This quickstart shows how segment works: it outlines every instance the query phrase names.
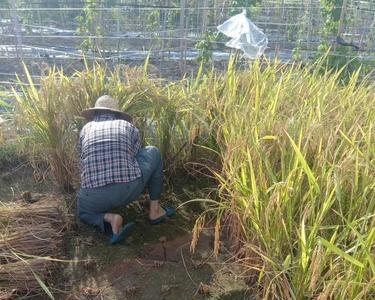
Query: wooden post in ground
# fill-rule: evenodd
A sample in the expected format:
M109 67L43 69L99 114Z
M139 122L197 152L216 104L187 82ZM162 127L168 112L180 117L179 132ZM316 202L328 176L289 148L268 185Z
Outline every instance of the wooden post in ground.
M21 29L19 23L15 1L11 0L8 0L11 10L12 21L13 25L13 31L15 35L16 39L16 45L15 43L16 51L16 55L18 59L22 60L23 55L22 50L22 38Z

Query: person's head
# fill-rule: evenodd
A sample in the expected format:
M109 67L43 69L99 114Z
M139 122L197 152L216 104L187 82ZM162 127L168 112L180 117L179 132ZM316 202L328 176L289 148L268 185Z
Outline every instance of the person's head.
M91 121L96 115L106 113L110 113L114 114L117 118L125 120L131 122L131 117L127 114L123 112L119 109L119 103L117 99L115 99L108 95L103 95L97 99L95 103L95 107L87 109L83 111L82 112L82 116Z

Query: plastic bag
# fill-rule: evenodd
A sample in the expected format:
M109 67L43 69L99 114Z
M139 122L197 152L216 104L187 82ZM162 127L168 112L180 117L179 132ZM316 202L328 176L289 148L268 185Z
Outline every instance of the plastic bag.
M266 35L253 23L246 17L246 11L244 10L243 12L230 18L222 24L217 27L218 30L223 33L227 36L233 38L225 45L232 48L238 49L243 51L245 55L251 59L255 59L261 56L264 52L267 47L268 39Z

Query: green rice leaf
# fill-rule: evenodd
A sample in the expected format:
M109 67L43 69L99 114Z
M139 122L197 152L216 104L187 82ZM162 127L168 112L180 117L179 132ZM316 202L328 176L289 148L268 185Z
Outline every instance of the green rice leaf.
M361 262L354 258L350 255L343 251L333 244L323 238L320 237L320 240L323 245L328 249L334 253L338 255L344 259L357 266L361 268L364 268L364 266Z
M287 132L285 132L288 137L293 148L297 156L297 158L306 174L309 180L310 185L317 191L320 192L320 189L317 181L311 169L308 164L299 148Z

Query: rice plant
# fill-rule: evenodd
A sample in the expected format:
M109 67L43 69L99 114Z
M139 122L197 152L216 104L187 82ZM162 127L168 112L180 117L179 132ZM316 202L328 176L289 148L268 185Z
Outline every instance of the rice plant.
M204 89L216 114L214 129L221 154L222 172L216 175L220 184L221 202L217 209L217 252L219 245L218 241L224 221L233 237L233 250L237 251L237 256L248 268L248 276L253 278L252 284L258 291L260 297L266 299L372 299L375 295L375 250L375 152L374 143L375 101L374 84L366 80L358 81L358 72L354 74L347 85L342 86L338 84L339 72L319 74L320 64L308 67L299 65L285 66L276 62L263 65L257 63L249 64L249 71L235 71L233 62L229 67L228 72L218 77L213 73L206 81L216 82L211 89Z
M19 126L23 132L23 136L29 140L29 152L31 160L34 166L38 166L40 161L47 162L58 185L65 191L72 191L79 183L78 153L76 153L76 145L79 131L86 121L80 116L82 110L93 106L97 98L104 94L109 94L118 99L121 108L132 116L135 124L140 130L145 144L157 144L164 155L167 169L171 170L176 168L181 160L176 159L176 152L181 157L189 157L193 140L190 136L195 133L191 125L192 116L186 80L176 83L167 83L162 80L153 78L147 75L148 61L143 68L130 68L126 66L120 66L113 70L109 70L105 67L95 62L92 66L86 65L86 70L82 72L77 72L70 77L66 77L63 70L52 68L47 75L41 79L40 88L36 87L26 67L25 71L27 83L19 81L19 90L14 90L18 105Z
M120 66L115 70L109 70L98 64L87 66L87 70L68 77L60 70L53 69L48 76L42 79L40 90L36 89L29 78L29 87L21 86L21 94L16 92L26 133L33 137L35 147L49 163L60 185L77 185L77 155L75 148L78 132L84 121L78 116L82 110L93 105L97 97L103 94L110 94L119 99L122 108L133 116L135 125L140 128L145 142L154 144L163 150L168 172L190 161L211 170L203 174L216 178L218 199L206 200L209 209L197 220L194 242L204 222L216 212L216 234L215 253L219 254L221 237L224 230L229 230L232 241L232 250L245 267L245 275L261 299L370 299L374 297L375 275L375 179L375 149L374 145L375 99L374 84L369 78L359 79L359 71L353 74L347 84L340 83L340 71L334 72L326 70L322 61L306 66L298 65L284 65L278 62L253 62L243 71L236 69L236 60L231 60L226 72L199 72L195 79L185 78L176 82L166 82L148 75L144 69Z

